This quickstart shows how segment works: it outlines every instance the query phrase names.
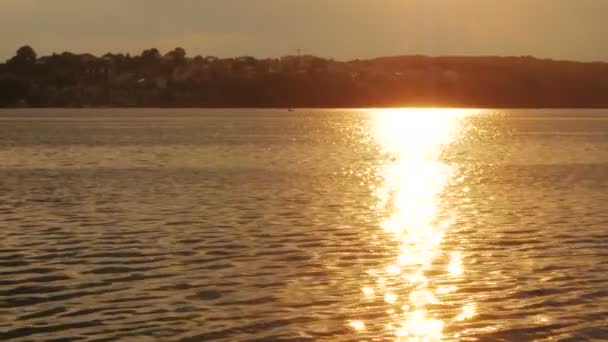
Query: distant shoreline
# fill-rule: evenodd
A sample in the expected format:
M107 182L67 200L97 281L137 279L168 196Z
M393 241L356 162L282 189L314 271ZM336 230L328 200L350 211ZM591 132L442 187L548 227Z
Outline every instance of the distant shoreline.
M567 108L608 109L608 63L559 61L528 57L448 57L398 56L344 62L307 55L262 59L245 56L233 58L206 56L189 57L184 49L177 48L163 55L156 49L149 49L136 56L110 53L100 57L89 54L62 53L39 57L31 47L25 46L18 50L15 56L0 66L0 108L250 108L273 109L302 108L379 108L412 107L544 109Z

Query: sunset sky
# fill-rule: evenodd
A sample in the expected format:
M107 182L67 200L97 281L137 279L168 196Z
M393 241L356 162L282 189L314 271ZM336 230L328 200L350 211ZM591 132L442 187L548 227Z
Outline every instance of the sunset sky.
M299 47L305 53L340 59L368 58L378 56L413 54L444 55L526 55L562 59L608 61L608 0L295 0L77 0L0 0L0 61L9 58L20 45L30 44L41 54L64 51L102 53L110 51L137 53L146 48L157 47L163 52L178 46L184 47L190 55L215 55L220 57L246 55L261 57L294 54Z

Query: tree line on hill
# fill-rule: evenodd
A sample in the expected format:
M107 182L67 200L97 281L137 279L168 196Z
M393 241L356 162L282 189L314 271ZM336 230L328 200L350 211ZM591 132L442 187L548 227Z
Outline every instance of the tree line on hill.
M177 48L163 55L156 49L149 49L136 56L109 53L100 57L89 54L76 54L68 52L39 57L31 47L24 46L11 58L0 66L0 107L277 107L366 107L411 106L508 107L608 107L608 63L597 62L589 63L540 59L529 57L437 57L415 56L388 57L364 60L338 61L308 55L261 59L251 57L223 58L208 56L188 57L184 48Z

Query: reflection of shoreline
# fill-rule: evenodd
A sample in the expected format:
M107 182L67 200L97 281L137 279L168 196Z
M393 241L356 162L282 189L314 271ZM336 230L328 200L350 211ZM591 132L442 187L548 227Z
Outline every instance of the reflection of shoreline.
M434 275L439 270L433 270L433 263L439 255L448 252L441 250L442 239L450 224L450 220L440 220L439 209L440 202L439 197L452 180L453 169L439 158L444 147L455 141L460 133L460 118L468 112L461 110L426 109L374 110L374 137L384 153L391 157L389 162L380 169L378 175L383 184L374 192L378 200L377 210L390 213L380 226L399 246L394 260L383 269L370 272L377 284L362 289L365 297L382 297L388 308L389 322L386 326L388 333L399 341L437 341L442 339L445 321L435 316L428 306L441 304L440 298L456 290L443 288L433 290L430 286L434 279L426 273L432 270ZM464 271L461 254L454 251L449 253L449 261L446 272L452 277L460 277ZM468 305L456 319L464 317L469 318L474 315L474 308ZM356 330L365 330L365 322L355 320L350 326Z

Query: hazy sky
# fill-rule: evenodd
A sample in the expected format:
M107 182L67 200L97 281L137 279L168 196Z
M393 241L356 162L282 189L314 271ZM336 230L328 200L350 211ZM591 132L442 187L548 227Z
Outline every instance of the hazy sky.
M21 45L30 44L41 54L65 51L103 53L110 51L138 53L145 48L156 47L164 52L178 45L184 47L190 55L200 54L222 56L251 55L261 57L294 54L299 47L305 53L340 59L347 59L406 54L453 55L528 55L564 59L608 61L608 0L170 0L0 0L0 60L7 59Z

